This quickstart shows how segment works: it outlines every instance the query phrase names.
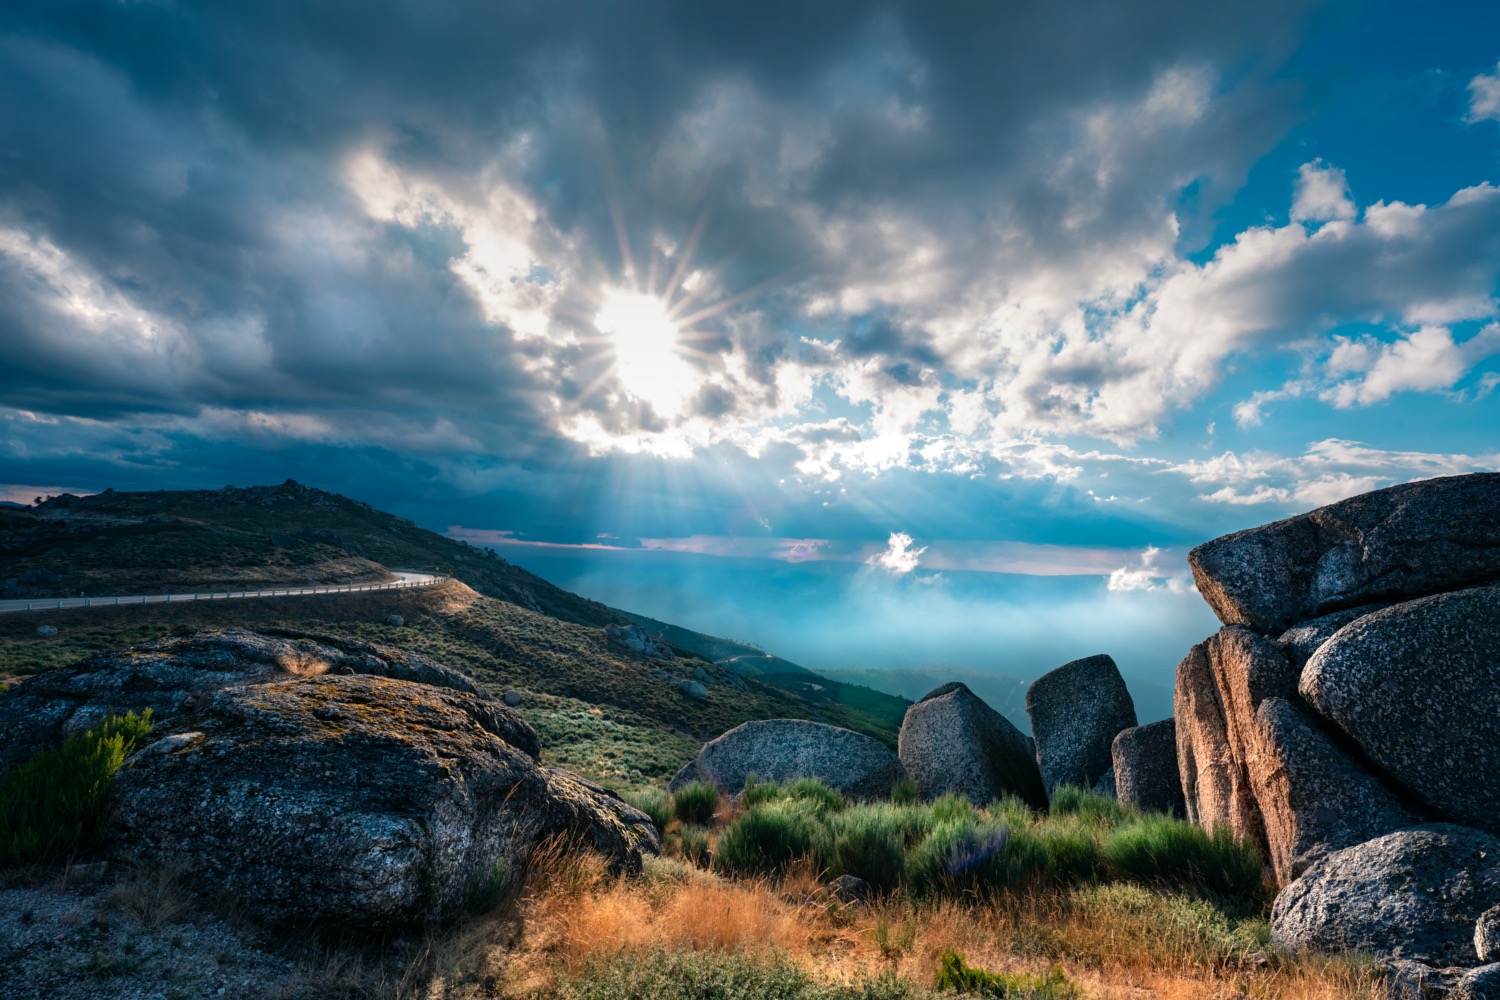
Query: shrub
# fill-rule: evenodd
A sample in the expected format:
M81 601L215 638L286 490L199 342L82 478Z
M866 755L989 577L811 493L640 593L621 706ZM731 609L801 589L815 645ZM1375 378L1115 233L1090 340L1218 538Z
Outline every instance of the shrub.
M951 793L947 793L934 800L929 807L933 824L937 824L957 820L977 821L979 817L978 811L968 798Z
M746 776L740 800L741 807L748 810L762 804L770 802L782 797L779 785L773 781L763 781L756 775L752 773Z
M1036 818L1025 801L1013 793L1009 793L989 803L988 811L993 819L1004 822L1013 829L1023 828L1031 824Z
M1263 895L1263 861L1259 851L1250 841L1237 841L1226 827L1218 827L1211 835L1189 822L1164 815L1145 816L1116 830L1104 844L1103 853L1111 873L1119 879L1168 888L1187 889L1254 903Z
M671 798L665 790L655 786L648 786L625 793L623 797L626 802L648 815L659 833L665 830L672 817L673 805Z
M927 990L888 973L872 978L860 977L848 984L819 981L788 958L772 953L655 950L647 953L624 951L592 959L576 977L562 977L549 995L565 1000L717 1000L761 1000L768 997L780 1000L917 1000L931 995Z
M41 752L0 779L0 866L46 863L99 851L108 832L108 788L115 773L151 730L150 709L140 715L110 716L88 732L68 739L61 747Z
M1111 828L1119 825L1126 817L1126 810L1115 798L1072 786L1060 785L1054 789L1050 804L1050 813L1055 816L1075 816L1084 821Z
M709 839L707 830L700 826L692 825L684 825L680 831L682 857L686 860L698 865L706 863L709 857Z
M1069 981L1060 966L1053 965L1044 978L1023 973L995 973L966 966L960 956L952 952L945 952L941 957L941 963L936 979L937 989L976 994L988 998L1023 998L1027 1000L1069 1000L1081 997L1082 993L1077 985Z
M903 777L893 784L891 792L891 801L898 805L915 805L919 799L919 788L915 780L909 777Z
M820 779L813 777L802 777L782 785L782 792L786 797L809 804L819 816L843 810L845 806L845 800L842 794L829 786Z
M908 854L906 868L909 882L917 892L961 891L978 887L981 883L980 871L1007 845L1011 832L1005 826L977 819L977 815L961 816L934 822L928 834Z
M685 786L672 797L672 809L677 818L686 824L704 825L710 822L719 808L720 798L718 791L713 785L695 781Z
M832 875L853 874L884 892L896 888L904 879L907 847L920 836L922 813L917 808L888 805L855 807L830 818L831 851L830 866Z
M1073 885L1098 882L1100 869L1099 846L1093 834L1086 827L1054 822L1039 825L1030 831L1039 844L1040 852L1046 859L1045 869L1037 873L1040 877L1062 885Z
M716 867L736 873L769 873L786 867L800 858L809 857L819 864L827 853L827 829L803 806L794 802L759 804L733 822L719 837L714 857Z

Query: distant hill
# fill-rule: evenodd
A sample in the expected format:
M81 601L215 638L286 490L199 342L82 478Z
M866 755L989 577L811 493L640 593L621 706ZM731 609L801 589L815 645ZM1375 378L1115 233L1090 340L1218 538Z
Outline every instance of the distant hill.
M0 508L0 597L106 596L161 592L165 589L205 590L390 580L392 568L448 573L473 593L524 609L525 614L477 605L461 618L482 624L463 635L448 658L479 676L518 677L513 671L497 670L480 650L505 650L502 663L553 664L525 674L530 690L606 703L638 713L643 705L657 706L651 725L667 724L671 705L700 717L675 723L677 731L701 740L749 718L790 717L814 718L861 730L893 744L908 702L883 692L827 679L757 649L609 607L568 592L482 548L439 535L370 505L288 480L280 486L58 496L32 508ZM656 692L662 681L590 666L586 655L558 661L555 651L563 635L576 647L607 624L634 622L666 640L685 657L687 675L698 658L759 681L736 712L711 711ZM354 607L301 597L272 604L276 619L313 617L311 624L335 632L366 627L318 608ZM71 615L69 634L89 623L89 650L108 647L112 635L133 643L153 634L124 627L125 623L159 617L140 609L107 617L122 628L102 631L90 624L107 619ZM174 628L193 620L253 623L262 603L223 602L212 612L173 612ZM44 665L10 660L11 674L24 675ZM16 634L18 656L32 645L24 629ZM561 631L544 623L548 619L578 628ZM421 634L409 628L403 635L414 641ZM290 605L311 600L308 611ZM50 656L46 666L63 665Z

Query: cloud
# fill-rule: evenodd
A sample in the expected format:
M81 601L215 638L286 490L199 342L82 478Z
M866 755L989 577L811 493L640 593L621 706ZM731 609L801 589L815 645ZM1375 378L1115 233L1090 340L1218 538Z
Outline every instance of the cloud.
M890 534L886 551L870 558L868 562L895 575L902 575L910 573L918 567L922 555L927 551L926 547L913 548L913 538L904 532L895 532Z
M1500 63L1498 63L1493 73L1476 75L1468 84L1470 99L1467 119L1472 123L1488 120L1500 121Z
M1174 593L1187 593L1195 589L1190 575L1186 570L1168 571L1156 566L1162 550L1149 546L1140 553L1138 565L1117 567L1107 575L1106 586L1108 590L1117 592L1169 590Z
M1340 169L1325 165L1320 159L1300 166L1290 217L1295 222L1324 222L1332 220L1350 220L1355 218L1356 210L1344 172Z
M1342 381L1322 392L1320 397L1342 408L1379 402L1400 391L1442 391L1450 389L1479 362L1500 352L1500 324L1490 324L1466 341L1456 343L1449 329L1441 327L1423 327L1391 343L1382 343L1369 338L1358 340L1339 338L1328 362L1328 371L1335 376L1353 373L1356 377Z
M1384 450L1341 439L1328 439L1310 444L1302 455L1286 455L1257 451L1241 455L1229 450L1212 459L1188 461L1162 470L1181 475L1208 491L1198 494L1199 501L1236 506L1274 504L1290 507L1315 507L1383 487L1409 481L1481 471L1500 471L1500 453L1473 455Z

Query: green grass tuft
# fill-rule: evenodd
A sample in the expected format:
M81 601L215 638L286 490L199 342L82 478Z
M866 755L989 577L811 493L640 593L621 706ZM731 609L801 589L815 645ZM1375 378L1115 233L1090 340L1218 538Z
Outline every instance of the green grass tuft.
M771 873L783 869L799 859L809 858L820 868L828 854L829 840L827 829L805 804L795 802L773 802L754 806L726 828L719 838L714 858L716 868L740 874Z
M67 740L61 747L41 752L0 779L0 866L43 864L94 854L103 846L109 824L108 789L115 773L151 730L150 709L142 713L107 717L95 728Z
M1085 822L1109 828L1116 827L1128 817L1127 811L1114 797L1097 794L1092 791L1066 785L1061 785L1054 789L1050 805L1050 814L1057 816L1074 816Z
M904 777L899 779L893 784L891 792L891 801L898 805L915 805L919 800L919 788L915 780L909 777Z
M622 797L626 802L649 816L659 833L665 830L673 815L673 806L672 799L666 791L656 786L646 786L626 792Z
M1067 978L1060 966L1053 965L1044 978L1023 973L995 973L967 966L957 953L945 952L935 981L939 990L951 990L999 1000L1070 1000L1084 996L1079 987Z
M1104 843L1102 852L1110 872L1116 879L1171 889L1185 889L1253 903L1263 897L1263 860L1258 849L1250 841L1237 841L1226 827L1219 827L1211 835L1189 822L1162 815L1151 815L1128 824L1113 832Z
M929 990L887 973L846 983L820 981L793 962L774 953L670 951L656 950L646 953L623 951L593 960L577 976L563 978L549 995L564 1000L785 1000L927 1000L935 995Z
M675 816L685 824L703 825L711 822L718 810L720 803L719 793L714 786L703 782L695 781L683 787L672 797L672 808Z

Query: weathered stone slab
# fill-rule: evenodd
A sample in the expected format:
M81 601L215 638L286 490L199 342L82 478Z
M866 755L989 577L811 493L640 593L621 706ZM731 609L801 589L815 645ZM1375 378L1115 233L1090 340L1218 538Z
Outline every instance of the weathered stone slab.
M1049 799L1057 785L1064 784L1091 790L1113 763L1110 748L1118 732L1137 725L1133 701L1113 659L1101 654L1070 662L1038 678L1027 691L1026 706L1036 744L1037 761Z
M957 681L934 689L907 710L899 736L899 754L904 767L924 797L931 798L950 792L965 796L980 806L1008 793L1017 794L1034 808L1045 809L1047 801L1031 742L1014 725Z

